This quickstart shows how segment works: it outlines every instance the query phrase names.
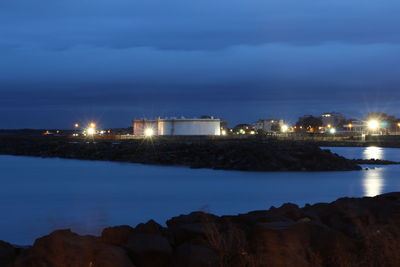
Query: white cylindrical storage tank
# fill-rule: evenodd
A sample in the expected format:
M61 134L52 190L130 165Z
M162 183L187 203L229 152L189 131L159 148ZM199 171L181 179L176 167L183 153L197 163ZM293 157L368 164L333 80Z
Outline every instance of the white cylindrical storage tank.
M158 121L158 125L159 135L220 135L220 126L221 122L220 119L163 119Z

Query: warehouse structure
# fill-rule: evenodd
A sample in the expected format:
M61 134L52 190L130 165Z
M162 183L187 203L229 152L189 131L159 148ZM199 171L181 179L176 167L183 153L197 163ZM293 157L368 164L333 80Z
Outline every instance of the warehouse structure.
M155 120L150 120L144 119L138 120L134 120L133 124L134 134L138 136L152 135L173 136L196 135L208 135L210 136L221 135L221 120L213 117L201 118L167 118L163 119L159 118Z

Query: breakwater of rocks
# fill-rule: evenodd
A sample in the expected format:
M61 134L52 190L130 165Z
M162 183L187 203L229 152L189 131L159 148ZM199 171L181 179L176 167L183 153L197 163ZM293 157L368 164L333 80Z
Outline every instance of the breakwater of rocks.
M326 150L320 149L317 145L294 142L288 142L268 140L231 140L227 141L221 140L205 140L196 142L162 139L145 139L117 141L113 140L100 140L38 137L33 138L13 137L1 137L0 142L0 154L79 159L116 161L149 164L168 165L182 165L194 168L205 168L229 170L254 171L337 171L360 170L361 168L357 163Z
M152 220L133 227L127 225L110 227L103 230L101 236L78 235L68 230L59 230L36 240L32 246L20 247L0 241L0 266L31 266L50 267L57 266L146 267L200 267L249 266L254 267L273 266L400 266L400 193L391 193L369 198L343 198L330 203L321 203L301 208L294 204L287 203L278 208L272 207L268 210L260 210L233 216L217 216L202 212L194 212L188 215L177 216L167 221L167 227L163 227Z

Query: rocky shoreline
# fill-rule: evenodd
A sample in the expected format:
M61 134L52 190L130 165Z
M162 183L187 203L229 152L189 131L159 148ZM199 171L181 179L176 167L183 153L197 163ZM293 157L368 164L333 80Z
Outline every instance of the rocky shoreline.
M33 138L25 137L0 137L0 154L79 159L113 161L163 165L181 165L193 168L204 168L228 170L253 171L341 171L358 170L362 169L357 163L326 150L320 149L317 145L294 142L266 140L237 140L233 141L215 140L196 141L198 142L161 139L146 139L115 141L111 140L101 140L37 137Z
M353 162L357 164L362 164L379 165L396 165L400 164L400 162L387 160L373 159L352 159Z
M202 212L197 212L172 218L167 221L167 227L163 227L152 221L132 227L127 225L106 228L99 237L75 234L69 230L59 230L36 240L32 247L17 247L5 242L0 241L0 266L31 266L50 267L55 266L150 267L180 267L189 266L193 267L255 266L400 266L400 193L390 193L370 198L342 198L330 203L320 203L303 207L288 203L278 208L272 207L268 210L260 210L234 216L217 216Z

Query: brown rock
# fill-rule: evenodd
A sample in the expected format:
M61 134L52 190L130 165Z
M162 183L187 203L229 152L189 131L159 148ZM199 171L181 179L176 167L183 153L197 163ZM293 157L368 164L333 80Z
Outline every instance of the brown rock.
M174 266L181 267L210 267L219 266L218 257L216 253L211 249L205 246L190 243L186 243L177 247L175 254Z
M22 258L17 259L16 266L49 267L59 266L61 267L65 266L74 267L88 266L93 267L99 266L104 267L112 267L116 266L121 267L132 267L133 265L124 250L120 248L99 243L96 237L90 236L80 236L68 230L59 230L36 240L28 255Z
M167 238L163 236L158 234L146 233L135 233L133 237L130 239L126 245L127 252L131 257L136 265L142 267L155 267L170 266L172 258L172 248Z
M101 237L102 242L118 246L124 246L132 236L134 232L134 230L132 227L125 225L121 226L118 226L105 228L102 232Z
M9 265L15 258L17 254L17 250L10 244L6 242L2 241L0 241L0 266L9 266Z

